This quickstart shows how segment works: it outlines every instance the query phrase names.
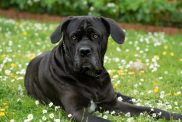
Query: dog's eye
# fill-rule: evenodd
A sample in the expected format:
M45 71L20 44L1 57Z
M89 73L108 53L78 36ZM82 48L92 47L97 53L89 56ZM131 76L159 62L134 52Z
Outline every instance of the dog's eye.
M98 35L95 33L93 33L92 36L95 40L96 39L98 38Z
M71 38L74 40L77 40L77 38L74 34Z

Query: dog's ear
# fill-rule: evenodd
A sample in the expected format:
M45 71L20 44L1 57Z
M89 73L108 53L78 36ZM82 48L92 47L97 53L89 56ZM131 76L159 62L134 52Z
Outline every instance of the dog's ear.
M51 41L53 44L59 42L57 41L61 40L62 36L62 34L67 27L71 19L71 17L69 17L63 21L56 29L51 35L50 40L51 38Z
M111 19L103 17L101 17L102 22L103 22L106 27L108 31L111 35L111 36L117 43L122 44L124 42L125 38L125 34L122 29L118 26L116 22Z

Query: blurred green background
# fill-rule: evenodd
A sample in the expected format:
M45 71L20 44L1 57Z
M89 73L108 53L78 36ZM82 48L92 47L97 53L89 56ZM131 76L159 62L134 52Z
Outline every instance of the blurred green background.
M175 27L182 28L182 0L1 0L0 3L0 8L6 9L10 8L14 8L18 10L19 11L25 11L35 13L47 13L51 15L67 16L78 15L87 15L104 16L112 18L116 20L128 23L138 23L154 25L161 26L170 26Z

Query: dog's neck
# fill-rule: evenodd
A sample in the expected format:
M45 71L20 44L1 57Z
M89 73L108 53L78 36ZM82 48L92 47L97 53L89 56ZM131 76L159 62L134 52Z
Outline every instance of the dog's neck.
M66 53L65 51L67 51L63 48L65 48L63 45L63 43L61 43L57 45L51 52L52 54L50 58L50 64L52 64L52 66L50 66L56 70L60 70L56 72L64 72L63 74L69 75L72 67L73 67L73 64L70 62L72 62L70 56L67 54Z

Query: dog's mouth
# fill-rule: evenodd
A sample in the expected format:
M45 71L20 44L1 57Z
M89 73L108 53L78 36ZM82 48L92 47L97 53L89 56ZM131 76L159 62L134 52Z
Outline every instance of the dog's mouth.
M93 71L88 70L88 71L85 72L85 74L89 76L98 78L100 75L102 71L101 70L93 72Z
M77 70L75 70L81 74L88 75L86 76L97 77L95 78L99 77L102 72L102 69L97 67L98 66L94 66L93 64L86 62L88 63L85 63L81 64L78 68L77 66Z

